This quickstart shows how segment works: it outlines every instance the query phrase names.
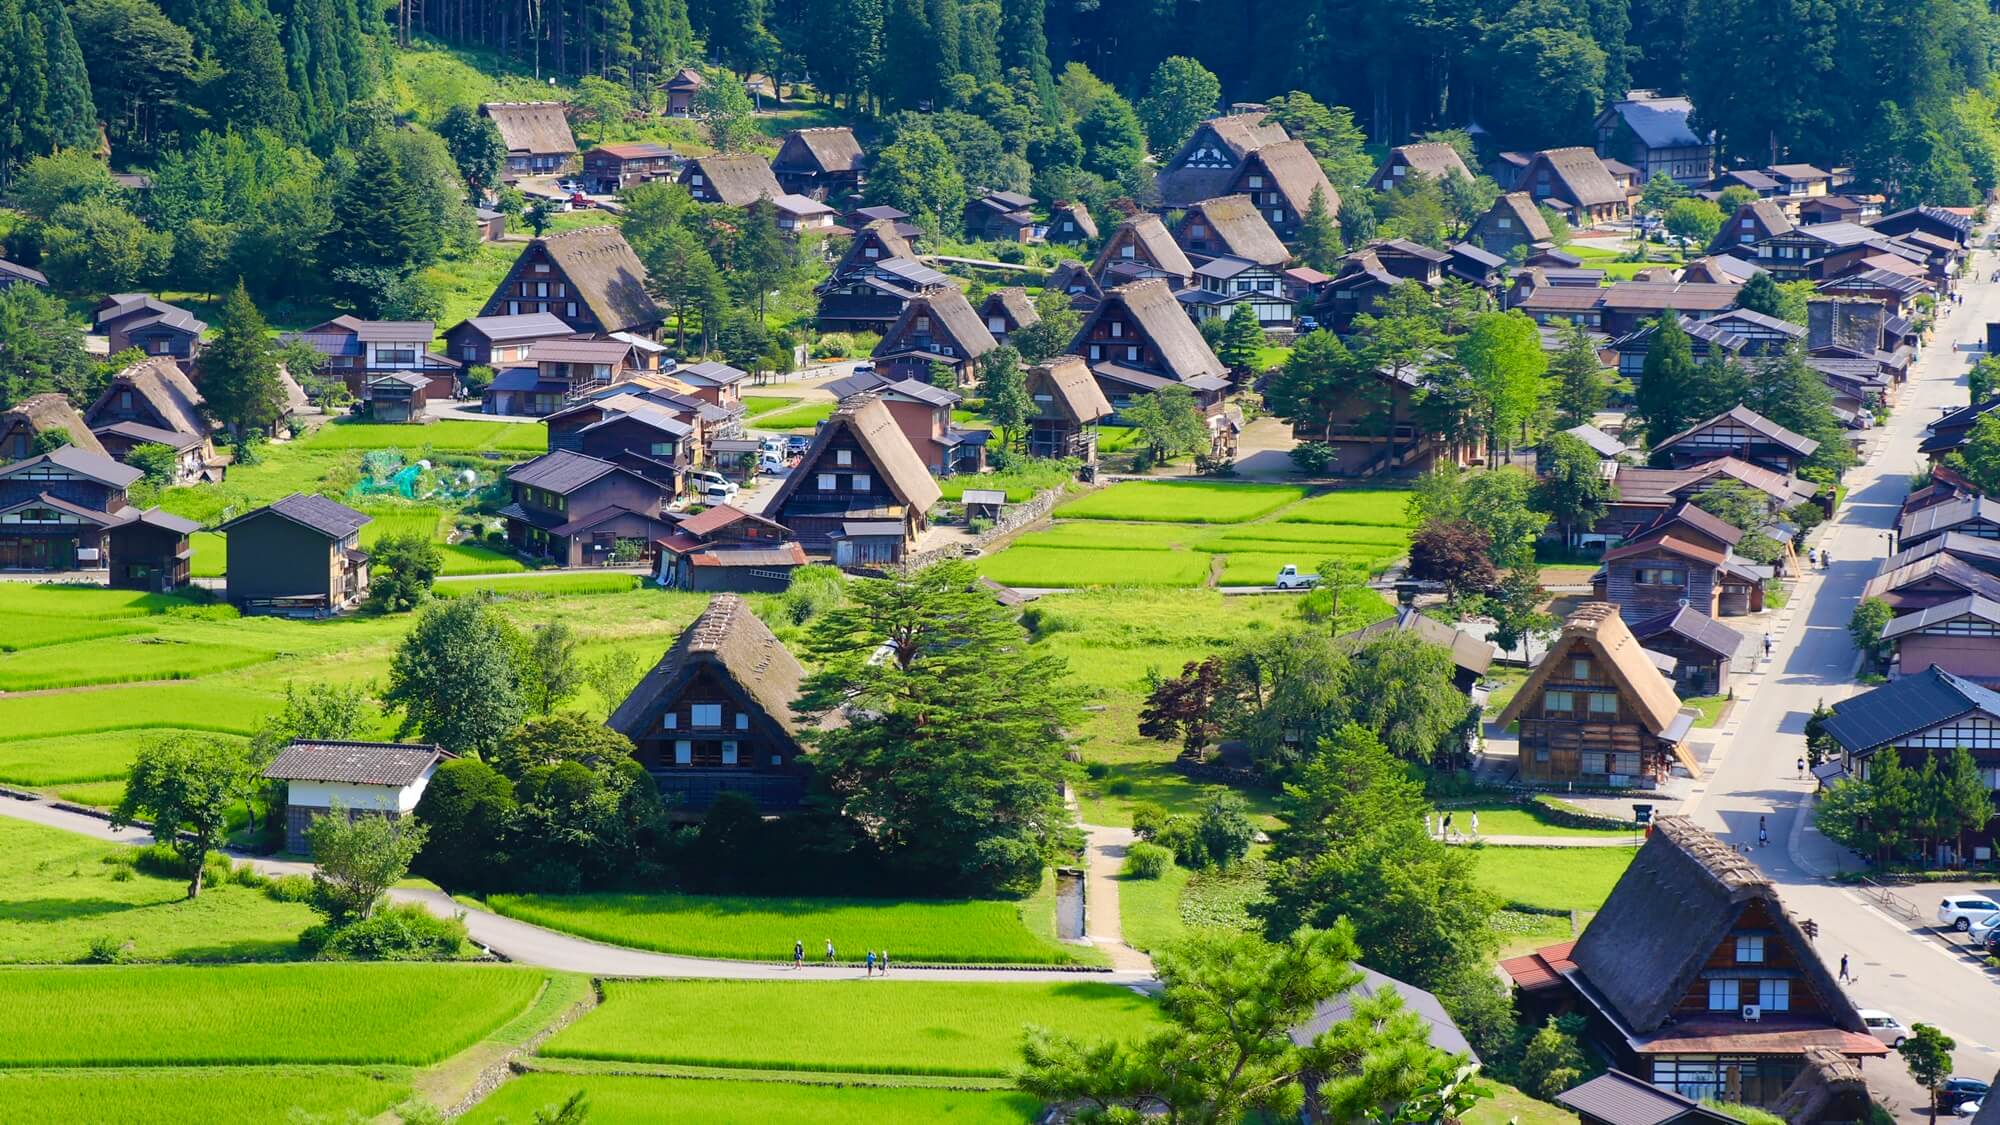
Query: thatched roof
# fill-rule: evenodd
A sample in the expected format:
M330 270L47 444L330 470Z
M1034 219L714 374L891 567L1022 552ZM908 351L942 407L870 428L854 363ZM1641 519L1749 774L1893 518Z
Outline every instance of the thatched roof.
M1189 167L1188 163L1203 149L1224 149L1238 161L1257 149L1289 139L1283 127L1262 111L1218 117L1203 122L1155 178L1162 204L1168 207L1183 207L1196 200L1212 197L1228 189L1237 171L1236 167Z
M728 206L743 207L755 202L760 197L776 198L784 193L770 167L762 157L752 154L714 155L691 159L684 174L700 174L719 200Z
M1302 216L1310 214L1311 197L1315 188L1321 191L1329 217L1338 217L1341 202L1339 194L1327 178L1323 168L1302 140L1287 140L1261 147L1251 156L1251 161L1262 166L1276 189L1295 212Z
M1080 356L1060 355L1043 364L1032 366L1027 370L1026 383L1030 394L1046 392L1051 395L1051 402L1072 420L1081 423L1097 422L1113 413L1112 408L1085 361Z
M605 333L657 326L665 317L645 288L647 271L617 228L609 226L594 226L548 235L538 240L550 258L567 276L578 297L587 305Z
M1390 175L1391 168L1399 162L1407 168L1408 172L1420 174L1435 181L1441 181L1454 172L1470 180L1475 178L1456 149L1451 144L1440 142L1424 142L1397 146L1392 149L1368 184L1376 190L1383 190L1407 180L1407 175L1401 178Z
M117 373L101 396L86 414L86 418L94 417L122 390L128 389L145 400L170 428L188 434L207 435L210 427L199 409L205 400L171 357L153 356L135 363Z
M1815 1046L1804 1050L1804 1066L1770 1109L1790 1125L1817 1125L1821 1121L1842 1122L1866 1120L1871 1116L1872 1096L1858 1064L1831 1047ZM2000 1117L2000 1110L1987 1111L1984 1100L1971 1125L1981 1125Z
M708 667L736 685L787 736L797 730L791 704L799 697L804 671L800 664L736 593L718 594L610 716L605 725L634 740L658 730L658 712L673 700L700 669Z
M1626 202L1626 193L1606 169L1600 157L1589 147L1573 146L1547 150L1537 153L1527 172L1531 182L1537 164L1545 164L1568 198L1577 205L1587 207Z
M30 432L38 436L43 433L60 430L68 434L73 445L84 450L102 455L106 452L83 418L64 395L56 392L31 396L16 403L12 408L0 413L0 434L4 434L18 423L24 423Z
M1510 192L1499 196L1487 214L1476 225L1485 227L1487 217L1508 217L1526 240L1534 242L1546 241L1552 238L1552 233L1540 209L1527 192Z
M914 323L918 317L931 317L930 337L950 341L956 345L959 354L953 358L976 359L999 346L981 318L970 305L962 291L951 284L926 288L906 301L897 319L884 334L874 354L878 357L898 354L909 349L908 335L914 330Z
M864 154L851 128L842 126L798 129L788 134L771 164L774 169L836 173L853 171L861 164Z
M1290 260L1291 254L1248 195L1237 194L1200 201L1190 206L1177 229L1184 246L1200 237L1206 248L1196 251L1209 257L1228 255L1266 266L1279 266ZM1199 237L1192 232L1201 224L1208 229Z
M1141 213L1123 221L1107 240L1091 268L1092 275L1102 283L1107 269L1123 259L1119 252L1121 245L1133 245L1136 260L1184 280L1193 277L1194 267L1158 216L1150 213Z
M509 152L548 155L575 154L577 147L567 119L564 104L556 102L500 102L482 104L480 112L493 120Z
M1658 735L1670 726L1680 711L1680 702L1669 683L1657 673L1621 617L1616 606L1606 602L1586 602L1564 622L1560 637L1550 645L1542 660L1498 719L1503 724L1516 721L1531 702L1539 701L1544 687L1559 669L1564 669L1578 648L1584 649L1605 669L1622 696L1651 734Z
M1009 330L1032 326L1040 323L1040 318L1024 287L1012 286L991 291L981 305L979 312L983 320L997 315L1004 317L1010 326Z
M1646 842L1576 943L1571 958L1596 994L1635 1035L1650 1035L1668 1021L1679 998L1687 994L1710 957L1750 904L1756 903L1797 960L1799 970L1830 1023L1851 1033L1864 1030L1855 1009L1779 899L1774 886L1754 863L1682 815L1656 817Z
M765 506L765 512L777 515L803 484L814 476L813 470L836 435L847 429L901 504L919 515L928 511L943 494L886 405L873 393L861 393L843 399L820 429L797 467L782 480L778 491Z
M1204 376L1225 377L1228 371L1184 311L1164 279L1153 278L1121 285L1106 291L1103 302L1087 316L1071 349L1081 348L1095 322L1122 306L1147 344L1159 354L1162 373L1184 384Z

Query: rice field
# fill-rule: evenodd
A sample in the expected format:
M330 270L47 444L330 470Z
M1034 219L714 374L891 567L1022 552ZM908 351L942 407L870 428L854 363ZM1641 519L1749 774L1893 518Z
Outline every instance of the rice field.
M560 573L481 581L476 579L437 584L433 590L435 596L448 598L490 593L504 599L543 598L621 593L638 589L643 581L641 576L622 573L587 574Z
M1352 524L1410 528L1416 526L1407 513L1408 491L1388 489L1341 489L1311 498L1285 511L1279 518L1280 523L1319 523Z
M313 451L365 450L397 447L415 455L426 449L448 452L508 451L522 453L539 453L547 450L546 426L539 422L478 422L463 420L443 420L421 425L370 423L341 420L322 426L294 443L299 449Z
M64 687L191 679L264 663L274 658L274 652L260 647L181 639L148 633L108 638L94 642L54 645L0 656L0 692L21 692Z
M123 779L139 744L148 739L174 733L171 729L120 729L95 733L0 741L0 782L33 787ZM210 735L214 737L240 741L231 735Z
M1078 497L1059 506L1053 514L1063 519L1096 519L1190 523L1239 523L1265 516L1302 499L1307 490L1299 486L1272 484L1240 484L1203 481L1127 481Z
M1500 897L1504 903L1546 910L1593 910L1599 909L1635 855L1637 849L1624 847L1586 848L1486 847L1478 848L1476 874L1480 883Z
M184 879L159 877L134 868L132 848L20 821L0 820L0 939L0 963L64 964L78 961L89 952L92 940L108 938L123 945L127 959L142 961L189 960L231 961L287 959L296 956L296 936L318 918L305 904L274 901L260 889L231 884L209 886L197 900L186 900ZM14 977L0 972L0 994Z
M9 582L0 584L0 612L55 617L72 617L100 621L105 619L142 617L197 603L181 597L91 585L68 585L52 583Z
M1001 584L1020 587L1138 586L1183 587L1204 585L1210 569L1209 556L1189 551L1157 550L1120 550L1097 553L1065 548L1038 547L1030 537L1000 553L978 559L978 574Z
M582 895L493 895L486 901L497 913L603 942L688 956L777 961L789 960L794 940L804 940L813 959L822 960L825 940L831 939L843 960L860 960L867 948L889 947L896 959L907 962L1064 964L1081 961L1076 948L1041 939L1024 927L1021 901L902 901L826 898L786 898L660 894L586 894Z
M410 1097L410 1072L401 1067L282 1067L0 1071L0 1120L15 1122L116 1122L120 1125L267 1125L273 1121L368 1120Z
M0 973L0 1067L57 1066L245 1065L312 1063L424 1065L460 1051L528 1007L543 984L542 973L505 967L393 963L305 963L279 966L156 966L9 970Z
M459 1121L469 1125L495 1125L526 1122L547 1106L560 1104L579 1089L587 1095L591 1125L650 1125L660 1121L701 1122L710 1125L769 1125L792 1122L812 1122L816 1125L885 1125L889 1123L942 1121L956 1125L1015 1125L1033 1120L1041 1106L1038 1099L1013 1091L971 1091L909 1087L851 1085L833 1086L773 1082L532 1072L507 1081Z
M757 430L811 434L816 431L819 424L830 417L837 404L829 401L808 403L760 415L754 418L752 428Z
M1101 983L977 983L888 980L850 981L605 981L605 1003L550 1039L541 1050L547 1056L769 1069L1005 1077L1018 1066L1023 1028L1035 1024L1095 1039L1131 1039L1161 1025L1154 1002L1132 990Z
M276 705L276 699L231 686L209 683L118 686L96 691L35 696L0 696L0 746L13 739L33 739L133 729L186 729L250 735L259 721Z
M139 618L113 618L98 620L64 617L50 617L0 610L0 654L82 641L148 632L151 627Z

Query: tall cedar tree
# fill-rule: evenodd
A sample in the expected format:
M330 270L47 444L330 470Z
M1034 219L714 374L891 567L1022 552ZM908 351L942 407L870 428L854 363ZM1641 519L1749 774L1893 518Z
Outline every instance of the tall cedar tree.
M706 312L720 308L723 284L720 272L699 239L684 227L676 225L665 229L644 253L649 293L674 315L676 350L685 353L687 321L691 314L701 317L704 334L712 332Z
M1329 432L1338 417L1355 419L1365 433L1384 434L1391 421L1386 411L1392 401L1386 383L1361 361L1330 331L1319 329L1298 338L1283 365L1267 384L1264 392L1267 407L1280 417L1299 427L1323 433Z
M1256 310L1250 302L1244 302L1237 305L1226 322L1221 341L1216 350L1217 357L1239 378L1254 373L1259 356L1267 340Z
M743 224L730 254L731 272L739 287L738 299L741 303L754 306L759 316L764 314L769 293L781 286L791 261L791 247L778 227L775 205L767 198L760 197L746 209Z
M815 620L806 644L818 664L795 707L813 720L840 710L846 723L809 728L820 798L836 810L868 826L884 856L921 887L958 894L1022 892L1036 885L1062 814L1065 734L1079 712L1064 660L1030 645L1019 623L980 586L971 564L950 561L886 579L850 583L846 602Z
M1696 370L1689 337L1679 324L1679 314L1670 308L1661 314L1645 358L1640 382L1635 391L1633 412L1643 421L1648 445L1653 446L1686 428L1697 416L1693 415L1688 400L1689 385L1694 381Z
M323 245L322 263L326 268L357 267L386 269L400 273L421 260L427 240L422 204L414 187L406 179L388 147L378 137L359 149L353 169L336 189L333 202L334 224Z
M1550 362L1550 373L1555 382L1554 399L1560 425L1565 428L1588 424L1609 399L1604 367L1595 346L1581 324L1572 322L1560 331L1561 346Z
M1796 342L1777 355L1767 357L1756 366L1745 402L1751 409L1774 422L1819 443L1819 447L1806 461L1807 466L1825 469L1837 475L1854 466L1857 460L1844 428L1833 411L1833 394L1822 378L1808 364L1803 350Z
M276 422L284 400L276 351L266 322L240 280L221 306L215 340L202 352L204 406L211 416L230 428L239 440L254 431L268 431Z
M29 158L68 148L87 148L95 143L97 115L86 65L65 5L59 0L0 0L0 103L0 179L11 174L14 165Z
M1329 273L1336 268L1342 252L1340 233L1327 199L1324 187L1316 184L1313 188L1295 243L1298 255L1309 268Z

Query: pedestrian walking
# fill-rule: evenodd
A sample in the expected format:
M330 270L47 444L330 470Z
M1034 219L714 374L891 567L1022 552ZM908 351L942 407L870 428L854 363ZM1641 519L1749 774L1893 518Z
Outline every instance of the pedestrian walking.
M835 963L835 949L834 944L829 937L825 943L825 953L826 963L830 966Z
M1797 759L1795 768L1796 772L1796 777L1802 779L1806 769L1806 763L1805 758L1801 757Z
M1851 982L1849 968L1849 959L1847 954L1843 954L1840 961L1838 980L1843 983Z
M1817 548L1809 547L1808 554L1808 558L1809 568L1817 566L1818 553Z
M802 969L804 949L802 939L795 939L794 950L794 964L796 969Z
M1475 839L1479 837L1479 821L1478 814L1475 809L1470 815L1470 836Z
M869 977L873 977L876 958L874 950L869 950L866 955L865 962L866 966L865 975Z
M886 947L881 951L880 958L880 971L885 977L888 970L889 964L889 953Z
M1771 656L1773 648L1773 637L1768 631L1764 633L1763 640L1764 652L1767 659Z
M1820 568L1822 571L1827 570L1832 560L1831 557L1830 549L1822 549L1820 555Z
M1442 825L1442 834L1444 839L1448 842L1453 838L1453 815L1448 812L1444 814Z
M1768 833L1765 816L1760 815L1759 822L1759 846L1763 847L1768 845Z

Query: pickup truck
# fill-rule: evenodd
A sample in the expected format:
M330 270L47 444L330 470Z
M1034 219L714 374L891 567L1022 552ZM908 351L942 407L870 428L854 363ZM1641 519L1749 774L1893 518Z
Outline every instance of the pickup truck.
M1295 565L1287 564L1279 570L1274 584L1279 590L1302 589L1312 589L1320 583L1320 576L1316 574L1301 574Z

